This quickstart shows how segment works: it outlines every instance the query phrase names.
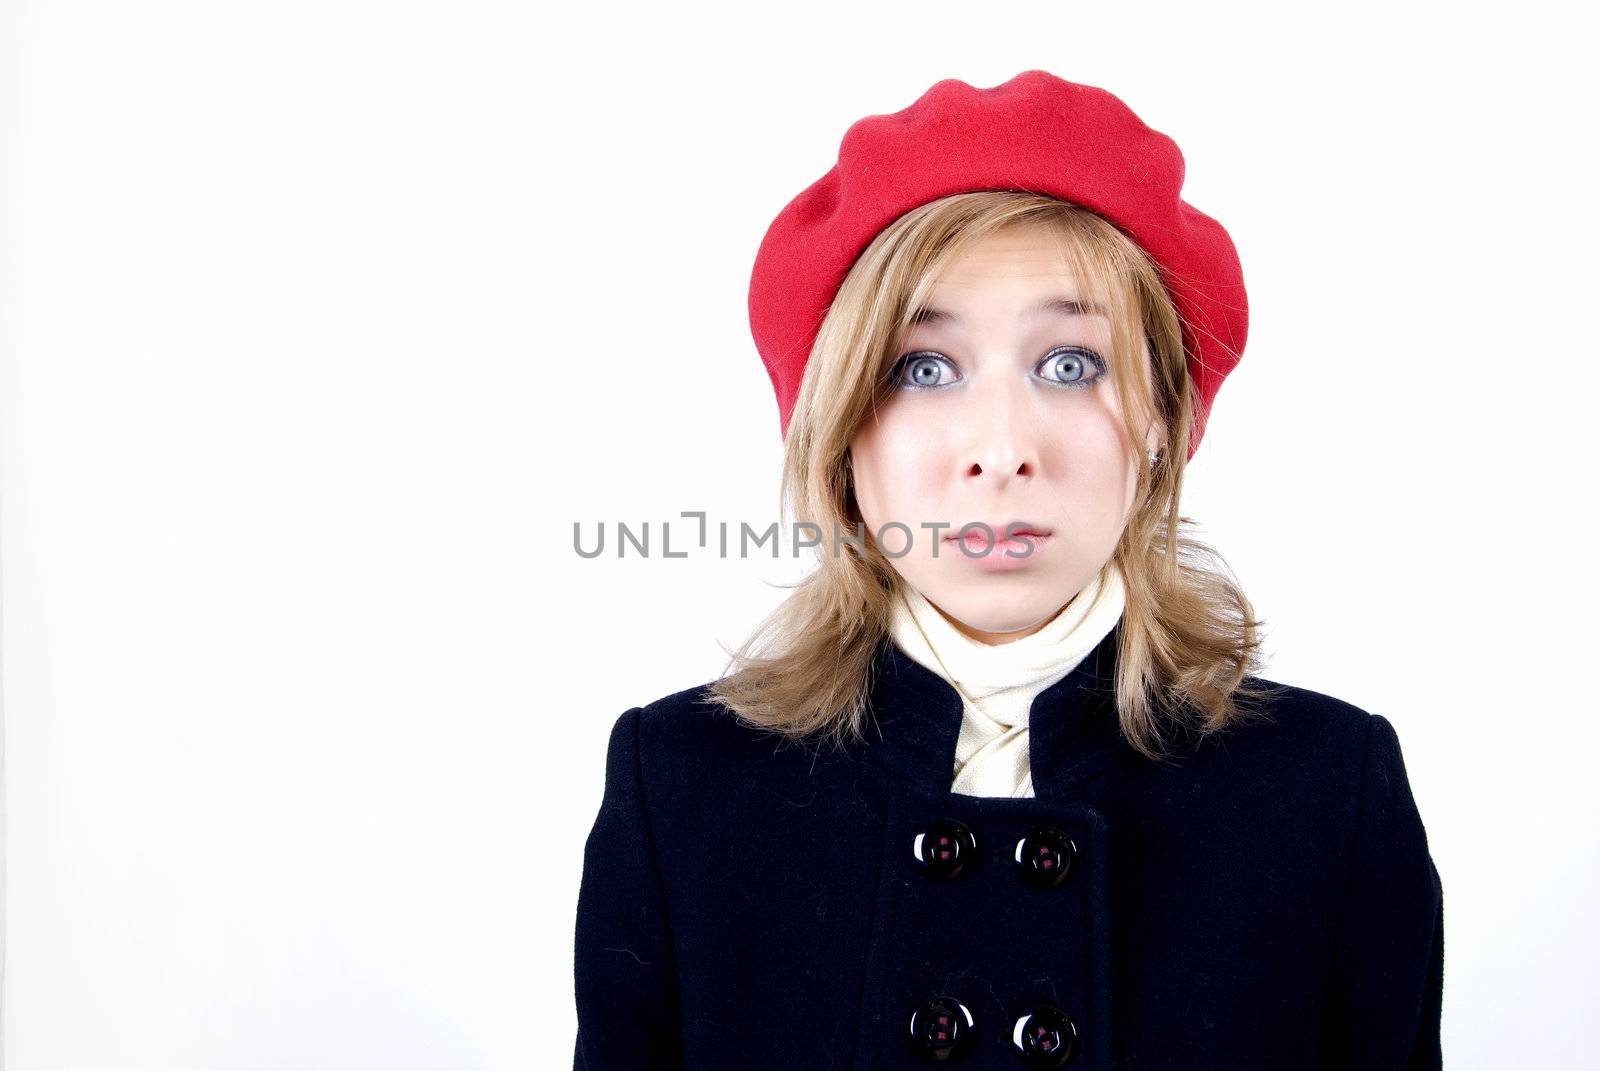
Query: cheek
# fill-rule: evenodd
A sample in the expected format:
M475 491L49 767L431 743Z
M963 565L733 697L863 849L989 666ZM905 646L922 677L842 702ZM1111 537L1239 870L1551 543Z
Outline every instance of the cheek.
M1118 424L1111 414L1098 414L1093 417L1076 420L1068 425L1051 446L1052 456L1046 464L1051 470L1063 474L1062 483L1067 494L1079 501L1080 508L1092 506L1096 514L1113 520L1125 511L1137 481L1137 468L1130 463Z
M904 421L881 420L856 438L852 445L852 460L857 500L865 520L875 529L891 519L914 525L925 519L921 514L939 500L940 439L925 426L911 427Z

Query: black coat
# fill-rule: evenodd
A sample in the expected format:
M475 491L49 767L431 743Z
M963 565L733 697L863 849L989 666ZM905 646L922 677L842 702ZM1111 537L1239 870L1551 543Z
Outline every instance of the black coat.
M885 638L876 656L869 742L841 752L783 742L701 702L704 684L621 714L610 735L603 800L586 844L575 931L576 1068L864 1071L919 1067L942 1050L955 1066L998 1069L1056 1065L1127 1071L1439 1067L1443 945L1442 892L1391 723L1331 696L1285 685L1268 722L1235 726L1158 765L1135 753L1119 735L1111 695L1118 626L1075 671L1038 694L1030 713L1030 759L1037 799L952 795L955 746L963 712L958 692Z

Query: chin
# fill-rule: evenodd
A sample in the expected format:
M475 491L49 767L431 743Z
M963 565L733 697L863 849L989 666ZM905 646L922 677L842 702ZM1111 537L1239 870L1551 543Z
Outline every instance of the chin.
M1065 594L1056 598L1037 586L1020 586L998 585L990 583L984 591L949 592L946 600L930 592L929 598L946 613L960 621L969 628L987 633L1012 633L1042 625L1052 618L1071 597Z

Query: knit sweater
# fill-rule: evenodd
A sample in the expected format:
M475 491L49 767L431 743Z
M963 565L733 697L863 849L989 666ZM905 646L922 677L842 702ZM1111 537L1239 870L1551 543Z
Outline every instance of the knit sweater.
M1114 629L1125 608L1125 589L1120 571L1113 560L1064 608L1042 628L1028 636L1000 644L987 644L962 634L919 590L904 584L890 620L890 638L905 654L951 683L963 699L964 712L956 749L952 791L962 795L994 797L1034 797L1028 739L1030 708L1037 693L1070 673Z

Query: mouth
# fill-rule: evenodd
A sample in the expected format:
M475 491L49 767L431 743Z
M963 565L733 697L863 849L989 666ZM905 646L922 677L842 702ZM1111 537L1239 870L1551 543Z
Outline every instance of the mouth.
M1018 521L1008 530L1007 525L990 525L988 533L978 528L971 528L964 536L958 528L957 533L944 537L944 543L958 547L960 558L972 567L988 572L1003 572L1029 569L1034 565L1041 550L1049 544L1053 529Z
M988 524L988 536L980 529L973 528L966 536L962 536L960 527L953 533L944 537L946 542L959 542L964 540L982 540L990 538L996 541L1002 541L1024 537L1044 538L1053 534L1053 530L1047 527L1013 522L1015 527L1009 527L1004 524ZM974 526L986 522L973 522Z

